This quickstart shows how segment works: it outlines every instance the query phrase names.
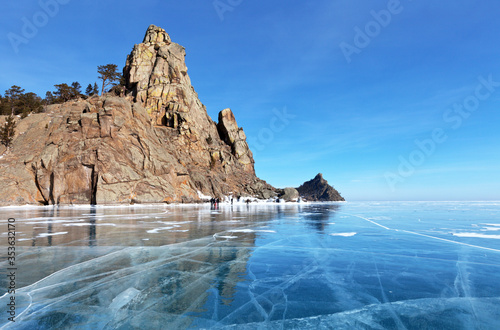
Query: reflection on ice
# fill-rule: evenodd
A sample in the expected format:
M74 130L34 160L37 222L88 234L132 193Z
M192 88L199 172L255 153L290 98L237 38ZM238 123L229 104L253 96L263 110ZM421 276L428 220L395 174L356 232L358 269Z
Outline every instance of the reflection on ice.
M261 232L270 233L274 233L277 232L273 230L269 230L253 229L237 229L235 230L231 230L232 233L248 233Z
M422 203L345 203L338 204L222 206L216 213L205 206L149 206L113 208L0 209L4 219L14 216L22 236L17 239L18 288L16 292L16 325L0 318L0 327L22 329L76 328L81 329L157 329L164 328L279 329L286 328L309 329L324 328L347 329L498 328L500 324L500 247L497 240L485 239L479 235L495 236L491 228L500 228L500 204ZM4 257L0 265L0 284L6 288L6 263ZM0 297L0 306L6 306L9 295Z
M62 235L68 234L68 232L58 232L54 233L42 233L37 236L38 237L42 238L45 237L51 236Z

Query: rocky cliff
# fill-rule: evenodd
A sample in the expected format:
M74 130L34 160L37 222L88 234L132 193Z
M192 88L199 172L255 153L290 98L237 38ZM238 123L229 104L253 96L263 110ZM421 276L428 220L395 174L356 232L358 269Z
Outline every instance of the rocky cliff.
M220 111L218 124L210 118L190 82L184 59L185 52L183 47L173 42L164 30L153 25L148 28L142 44L136 44L127 59L124 74L126 82L126 97L104 96L49 106L43 114L32 115L18 122L16 135L9 151L0 150L0 205L25 204L98 204L144 202L191 202L200 200L202 195L217 197L229 194L265 198L275 195L275 189L255 176L253 155L249 149L243 129L239 128L230 108Z
M292 188L276 189L255 176L253 155L248 146L245 133L238 125L232 111L226 108L219 113L217 124L211 119L190 82L185 61L185 49L172 41L162 28L150 25L142 43L135 45L124 66L125 96L120 97L108 95L75 100L47 107L45 113L31 115L17 122L16 134L9 150L0 145L0 205L41 204L101 204L179 202L197 202L207 197L240 196L253 196L265 199L278 195L283 199L292 201L298 199L298 193L307 200L334 201L345 199L319 175L296 190Z
M316 177L311 180L306 182L300 186L297 190L301 197L308 201L345 201L338 191L328 184L320 172Z

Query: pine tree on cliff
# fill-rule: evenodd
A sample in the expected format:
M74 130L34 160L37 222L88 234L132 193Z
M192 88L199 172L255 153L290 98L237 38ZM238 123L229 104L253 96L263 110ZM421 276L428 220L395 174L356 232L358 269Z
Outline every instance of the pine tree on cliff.
M5 91L5 98L6 98L11 109L11 115L15 114L20 102L20 100L25 90L18 86L14 85L9 88L9 89Z
M98 66L98 70L97 70L99 74L98 78L102 80L102 83L101 96L104 92L106 87L111 86L117 81L119 81L121 77L121 75L117 70L117 65L113 64L109 64L105 65L102 65Z
M86 87L85 94L88 96L98 95L98 87L96 83L93 84L95 85L90 84Z
M0 97L0 115L6 115L10 114L11 111L9 103L7 98L4 98L1 94Z
M53 93L55 97L55 103L63 103L67 101L72 99L74 95L74 89L73 87L66 84L67 83L61 83L63 84L58 84L53 86L57 89Z
M54 104L55 102L55 98L54 94L50 91L47 91L46 94L46 96L43 102L46 105Z
M3 126L0 127L0 142L5 146L8 148L12 142L15 132L16 122L14 121L14 117L13 115L9 115L6 119L6 121Z
M93 92L93 88L91 84L89 84L86 89L85 92L85 93L87 96L91 96L93 95L92 90Z
M23 118L27 116L30 112L37 113L43 111L42 103L42 99L34 93L30 92L24 94L24 89L18 86L14 85L6 91L4 96L0 101L2 103L0 111L1 113L6 115L8 114L15 115L20 114Z
M30 113L38 113L42 111L43 109L43 100L39 96L34 93L30 92L27 93L24 94L23 93L19 99L19 107L17 113L20 113L22 118L24 118Z
M71 85L71 86L73 90L74 95L77 97L81 95L81 89L82 87L80 83L78 82L73 82Z

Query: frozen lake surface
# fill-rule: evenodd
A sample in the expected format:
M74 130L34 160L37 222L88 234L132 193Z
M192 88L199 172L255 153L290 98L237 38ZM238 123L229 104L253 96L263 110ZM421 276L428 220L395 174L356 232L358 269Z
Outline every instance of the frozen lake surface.
M8 329L154 329L212 328L219 329L313 329L322 328L345 329L500 329L500 202L440 202L354 203L301 204L222 205L218 210L211 210L209 205L200 206L52 207L0 208L0 266L1 312L0 327ZM7 218L16 218L16 323L8 321L7 305L11 295L5 294L8 286L7 241Z

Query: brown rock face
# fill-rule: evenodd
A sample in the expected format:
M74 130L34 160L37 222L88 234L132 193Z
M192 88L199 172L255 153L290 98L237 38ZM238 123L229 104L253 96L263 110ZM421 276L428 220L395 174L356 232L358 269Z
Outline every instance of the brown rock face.
M127 59L124 74L126 80L127 98L106 96L74 101L47 107L46 113L32 115L18 122L17 131L11 149L4 151L0 161L0 205L31 204L104 204L142 202L183 202L199 200L199 192L215 197L226 195L256 196L267 199L275 194L275 189L255 176L253 156L247 145L245 133L238 127L231 109L223 110L219 115L219 125L212 121L191 85L184 59L184 48L172 42L164 30L153 25L148 28L143 43L136 45Z
M284 200L287 201L297 201L300 196L299 197L299 193L295 188L287 187L288 188L281 189L277 189L278 195L279 198Z
M340 193L327 183L320 172L315 178L302 184L297 190L299 192L300 196L304 198L308 201L345 201L343 197L339 194Z
M246 141L246 136L242 128L239 128L236 122L234 115L230 109L225 109L219 113L217 126L220 138L228 145L231 147L232 153L241 164L243 164L246 171L252 173L254 172L254 162L253 155Z
M152 118L154 124L167 126L175 128L182 128L188 117L204 115L201 110L203 107L199 101L191 85L184 59L186 54L184 48L176 43L172 43L167 33L161 28L151 25L148 29L144 38L143 43L135 45L131 53L127 58L124 74L126 81L127 91L133 96L135 101L141 102ZM185 115L189 112L190 116Z
M142 43L134 46L133 50L127 59L124 71L128 94L133 96L134 100L141 103L149 114L154 125L172 128L188 138L194 143L199 142L200 147L204 149L213 149L213 142L219 142L220 138L231 147L231 153L247 172L254 173L254 160L246 142L246 136L242 128L238 128L233 114L230 109L223 110L219 115L219 122L217 126L208 115L205 107L199 100L188 75L185 60L186 53L184 47L172 42L169 35L161 28L151 25L148 29ZM214 149L211 153L212 160L216 161L220 160L220 151Z
M7 190L11 192L10 196L2 196L2 202L11 204L26 203L54 204L111 203L131 202L135 199L146 202L160 201L170 195L175 196L175 185L179 182L175 171L183 171L170 154L161 151L161 145L145 111L138 105L132 105L126 100L114 97L107 97L67 103L48 107L48 113L33 115L20 122L24 127L15 140L12 149L5 156L2 164L0 180L8 183L10 178L24 178L15 185L9 184ZM195 196L192 191L184 191L180 190L188 196ZM20 188L23 194L16 193L15 188Z

